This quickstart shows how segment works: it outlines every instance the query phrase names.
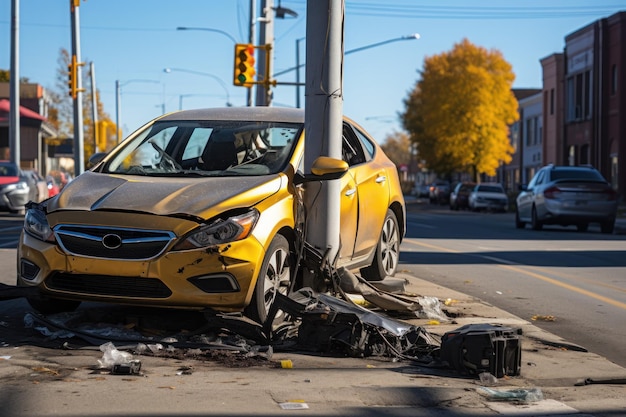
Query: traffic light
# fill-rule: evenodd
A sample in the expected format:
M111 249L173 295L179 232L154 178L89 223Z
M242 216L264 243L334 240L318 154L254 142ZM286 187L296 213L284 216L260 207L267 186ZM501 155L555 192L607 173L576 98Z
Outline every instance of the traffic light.
M68 80L69 96L76 99L77 87L77 81L76 77L77 73L76 68L76 62L74 56L73 58L68 66Z
M78 92L86 91L83 89L78 89L78 72L77 70L79 66L83 66L85 63L77 63L76 55L72 55L70 62L68 65L68 82L69 94L74 100L76 97Z
M252 87L255 83L254 78L256 74L255 67L255 59L254 57L255 49L254 45L248 44L236 44L235 47L234 76L234 85L237 86Z

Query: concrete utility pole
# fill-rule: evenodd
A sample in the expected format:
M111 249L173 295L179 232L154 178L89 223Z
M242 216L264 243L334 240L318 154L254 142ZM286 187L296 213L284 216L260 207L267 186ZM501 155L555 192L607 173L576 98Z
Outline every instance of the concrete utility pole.
M73 145L74 149L74 175L77 176L84 172L84 143L82 105L82 62L80 58L80 53L79 10L80 0L70 0L72 32L72 55L78 64L75 72L77 91L76 96L73 101L74 141Z
M98 116L97 99L97 95L95 71L95 65L91 61L90 66L91 93L92 99L92 109L93 131L93 140L94 146L93 151L94 153L98 152Z
M259 39L260 45L274 45L274 30L273 7L273 0L261 0L261 12L262 16L257 20L261 23L259 27ZM256 89L256 106L271 106L272 94L269 84L264 84L257 84ZM270 58L267 67L261 64L257 65L257 72L258 78L267 81L272 74L273 65ZM257 62L262 63L266 62L266 57L267 51L261 48L257 50Z
M19 73L19 0L12 0L11 25L11 56L10 79L10 109L9 132L10 161L20 166L21 157L20 150L20 102Z
M342 155L343 98L342 91L344 0L307 0L306 47L305 122L306 135L304 161L305 173L310 173L312 164L317 157L326 156L341 159ZM308 183L305 194L305 207L309 207L306 229L307 241L323 253L327 253L328 259L332 262L339 253L340 237L340 206L341 180Z
M254 46L255 42L256 15L256 4L257 0L250 0L249 9L250 19L249 32L249 36L248 43ZM253 99L252 101L253 92L252 87L246 89L246 106L249 107L253 106Z

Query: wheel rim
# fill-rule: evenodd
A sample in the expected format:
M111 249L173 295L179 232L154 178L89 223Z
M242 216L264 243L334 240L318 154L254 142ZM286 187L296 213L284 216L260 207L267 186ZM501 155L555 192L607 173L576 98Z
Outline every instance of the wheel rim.
M396 224L391 218L387 218L384 225L381 236L381 263L385 273L389 276L393 274L397 265L399 257L399 236Z
M271 255L270 259L263 278L264 286L264 299L265 311L268 312L276 297L276 293L278 292L284 295L288 294L290 283L291 273L289 262L289 254L284 248L277 248Z

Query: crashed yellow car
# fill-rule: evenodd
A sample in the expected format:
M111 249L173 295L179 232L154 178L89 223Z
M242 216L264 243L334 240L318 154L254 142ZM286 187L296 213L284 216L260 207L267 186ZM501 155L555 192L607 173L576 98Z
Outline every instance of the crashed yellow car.
M74 179L58 195L39 204L29 204L18 248L17 285L38 287L38 296L29 298L31 305L44 314L75 309L81 301L90 301L173 308L209 309L221 312L242 312L254 320L264 322L277 292L286 294L302 285L298 272L306 257L304 230L308 227L304 202L305 182L338 179L341 183L340 253L333 266L359 271L367 280L380 280L395 273L399 260L399 248L405 229L405 207L396 168L365 130L345 117L343 125L343 160L322 157L313 164L313 173L303 173L304 141L304 112L294 109L259 107L192 110L167 114L143 126L106 155L100 155L93 168Z

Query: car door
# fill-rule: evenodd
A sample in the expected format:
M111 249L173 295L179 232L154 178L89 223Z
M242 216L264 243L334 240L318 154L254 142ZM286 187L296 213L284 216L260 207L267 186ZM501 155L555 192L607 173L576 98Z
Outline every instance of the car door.
M544 175L544 171L540 170L531 180L526 189L519 194L517 201L519 217L524 220L530 220L533 206L535 198L535 190L541 181Z
M353 250L353 259L369 254L378 243L389 203L389 182L386 170L387 167L374 157L374 147L363 133L346 123L344 127L343 138L343 157L350 166L349 172L355 183L357 189L358 205L356 237Z

